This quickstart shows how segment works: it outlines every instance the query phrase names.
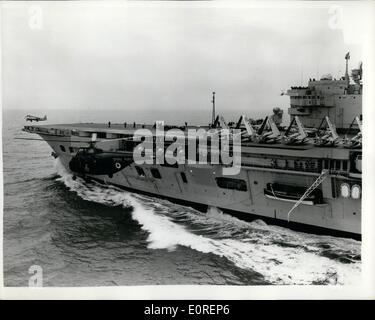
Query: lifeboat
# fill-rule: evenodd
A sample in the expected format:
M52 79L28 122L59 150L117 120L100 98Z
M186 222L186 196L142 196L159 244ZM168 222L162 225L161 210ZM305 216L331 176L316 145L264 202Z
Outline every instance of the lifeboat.
M264 190L264 194L266 198L277 200L288 202L293 202L293 203L297 202L301 198L308 188L309 187L304 187L294 186L277 183L267 183L266 187ZM315 189L312 193L301 202L302 204L309 205L322 204L323 200L322 191L319 189Z

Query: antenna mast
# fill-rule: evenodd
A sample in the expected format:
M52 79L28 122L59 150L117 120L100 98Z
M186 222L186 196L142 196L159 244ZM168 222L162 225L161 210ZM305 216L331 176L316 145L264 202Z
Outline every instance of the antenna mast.
M212 102L211 100L212 104L212 122L211 122L213 126L215 119L215 92L213 92L212 95Z

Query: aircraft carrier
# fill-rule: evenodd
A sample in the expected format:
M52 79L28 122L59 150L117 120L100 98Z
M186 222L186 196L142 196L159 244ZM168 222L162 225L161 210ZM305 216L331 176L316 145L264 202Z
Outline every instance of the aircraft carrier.
M149 130L154 136L151 149L157 153L156 133L159 123L147 125L126 122L119 124L104 123L27 125L22 130L26 132L37 134L51 146L53 155L75 176L117 186L123 189L168 199L179 203L204 208L213 206L244 219L260 218L266 222L314 233L323 233L361 238L362 106L362 64L349 75L348 62L350 58L349 53L345 56L346 62L346 74L337 80L328 74L319 79L310 79L305 87L292 87L285 94L290 95L290 125L282 127L282 110L275 108L273 114L260 121L253 120L244 115L240 116L238 122L226 123L224 118L215 115L215 95L212 100L213 106L212 123L208 126L195 127L186 125L180 126L165 126L165 129L177 129L183 135L182 139L189 144L188 130L193 128L218 132L219 138L224 129L233 135L239 131L241 152L239 171L234 175L225 175L223 169L229 166L220 159L218 163L213 161L215 150L206 148L207 163L187 161L183 163L151 163L137 164L134 160L134 151L140 149L142 142L135 138L138 130ZM194 160L198 159L201 152L198 142ZM165 140L163 152L172 144ZM182 152L184 159L189 160L188 152Z

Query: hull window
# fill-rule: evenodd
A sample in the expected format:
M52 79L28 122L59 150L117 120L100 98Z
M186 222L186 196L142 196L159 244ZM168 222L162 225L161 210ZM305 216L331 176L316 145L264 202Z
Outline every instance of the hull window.
M188 183L186 176L184 172L181 172L180 174L183 182L186 183Z
M155 168L153 168L150 170L153 177L157 179L161 179L161 176L159 170Z
M144 177L145 177L145 174L143 169L137 166L135 166L135 168L139 176Z
M62 145L60 145L60 148L62 152L65 152L66 150L64 146Z
M215 179L218 186L219 187L224 189L228 189L240 191L247 191L247 186L245 181L244 180L228 178L224 177L219 177Z

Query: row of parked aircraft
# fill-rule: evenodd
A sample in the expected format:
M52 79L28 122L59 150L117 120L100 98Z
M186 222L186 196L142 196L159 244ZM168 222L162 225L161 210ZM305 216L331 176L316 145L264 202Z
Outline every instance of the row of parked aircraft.
M348 133L356 121L359 131L355 136L349 139L346 135L342 140L338 135L335 127L330 120L328 116L324 117L319 127L317 128L305 128L298 116L295 116L283 134L281 132L271 117L267 116L263 121L261 125L253 125L249 119L244 115L242 115L234 128L239 129L243 123L246 130L241 131L242 141L246 141L270 144L277 143L283 143L287 145L302 145L312 143L317 146L336 146L341 142L346 146L353 148L358 148L362 146L362 123L358 116L353 120L348 131ZM230 129L222 115L217 117L212 127L215 128L220 123L221 128Z

